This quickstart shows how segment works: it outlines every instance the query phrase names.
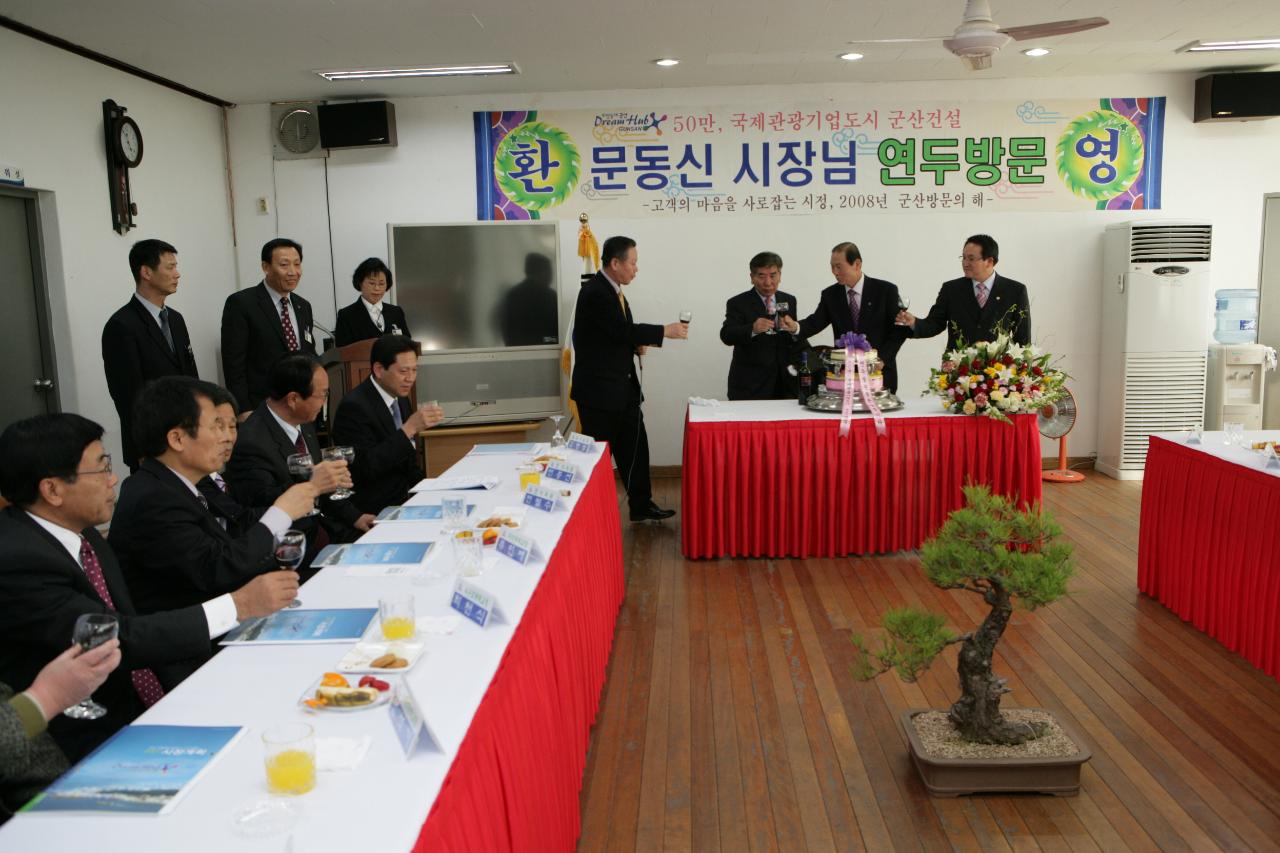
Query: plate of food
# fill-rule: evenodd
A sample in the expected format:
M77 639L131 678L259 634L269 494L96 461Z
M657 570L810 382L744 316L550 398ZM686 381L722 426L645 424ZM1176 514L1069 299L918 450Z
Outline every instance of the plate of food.
M313 711L334 712L348 712L359 711L386 704L390 697L390 683L369 675L354 681L336 672L326 672L299 698L299 706Z
M503 529L517 529L522 526L526 511L524 507L498 507L475 522L474 527L482 531L482 541L484 545L491 545L495 543Z
M1273 448L1278 455L1280 455L1280 441L1256 441L1251 443L1251 448L1255 451L1262 453L1265 453L1269 447Z
M532 464L537 464L544 472L549 462L562 462L566 461L566 457L552 453L545 453L535 457L531 460Z
M350 649L337 664L337 670L342 673L369 673L394 675L406 672L416 664L425 651L425 644L420 641L399 640L390 642L383 640L376 621L365 638Z

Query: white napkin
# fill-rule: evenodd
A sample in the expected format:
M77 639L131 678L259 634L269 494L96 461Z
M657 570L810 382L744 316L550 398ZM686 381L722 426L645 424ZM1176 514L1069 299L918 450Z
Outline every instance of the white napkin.
M323 771L351 770L357 768L363 761L371 745L372 737L367 734L357 738L323 737L316 739L316 761L318 770Z
M693 396L689 398L689 405L700 406L718 407L721 404L719 400Z
M461 616L456 613L438 617L419 617L416 621L417 631L422 634L445 635L452 634L461 621Z

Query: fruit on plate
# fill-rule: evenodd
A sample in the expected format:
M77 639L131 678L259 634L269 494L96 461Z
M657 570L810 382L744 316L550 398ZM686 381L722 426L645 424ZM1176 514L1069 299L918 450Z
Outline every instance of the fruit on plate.
M371 675L365 675L359 680L359 687L370 687L380 692L384 692L390 689L390 684Z
M349 683L347 679L339 673L333 672L327 672L323 674L320 684L326 687L348 687Z
M499 531L495 528L490 527L483 530L482 537L482 544L486 546L495 544L499 536Z
M379 691L371 687L328 686L320 685L316 691L315 698L321 701L325 706L342 707L356 707L371 704L379 698Z

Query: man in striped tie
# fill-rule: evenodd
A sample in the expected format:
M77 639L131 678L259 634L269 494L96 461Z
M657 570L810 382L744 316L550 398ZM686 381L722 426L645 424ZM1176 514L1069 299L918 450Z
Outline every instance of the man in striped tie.
M916 317L904 309L898 313L896 322L901 326L910 330L910 337L917 338L932 337L945 330L948 334L944 353L955 350L961 340L965 345L994 340L1000 331L1009 332L1014 343L1026 345L1031 342L1031 328L1027 287L1023 284L995 273L999 252L998 243L991 236L980 234L970 237L965 243L960 257L964 276L944 283L933 306L926 317Z
M58 716L49 722L50 734L73 763L160 698L212 652L211 640L247 618L270 614L296 597L297 575L291 572L269 572L224 595L183 607L140 616L113 550L96 528L112 520L117 479L102 442L103 427L78 415L66 413L38 416L11 424L0 437L0 492L11 505L0 511L0 682L15 685L32 683L43 663L67 650L77 618L84 613L117 613L123 662L93 695L109 712L95 721ZM183 559L181 552L169 552L175 564Z

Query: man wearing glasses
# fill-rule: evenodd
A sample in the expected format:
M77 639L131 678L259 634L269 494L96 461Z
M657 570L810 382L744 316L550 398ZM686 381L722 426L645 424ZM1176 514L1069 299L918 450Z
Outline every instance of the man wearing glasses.
M1027 287L1021 283L997 274L994 269L998 261L998 245L992 237L980 234L970 237L965 243L961 257L964 277L945 282L940 289L937 299L926 317L919 319L906 310L899 311L895 322L910 329L911 338L928 338L947 330L946 353L954 350L961 339L966 346L982 341L993 341L1000 330L1010 333L1014 343L1026 345L1031 343L1031 328Z

